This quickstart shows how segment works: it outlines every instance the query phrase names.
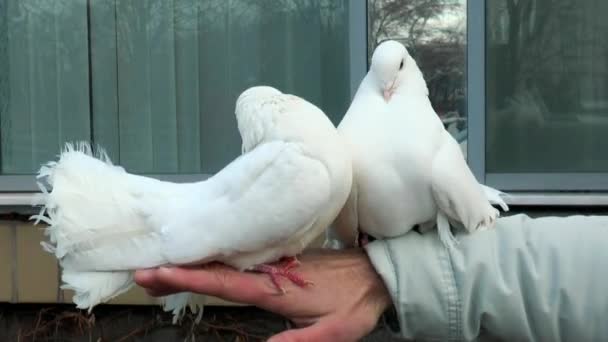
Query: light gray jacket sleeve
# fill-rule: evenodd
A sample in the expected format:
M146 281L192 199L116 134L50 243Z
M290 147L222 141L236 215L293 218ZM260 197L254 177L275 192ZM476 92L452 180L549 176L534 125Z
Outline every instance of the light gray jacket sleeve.
M511 341L608 341L608 217L592 216L550 217L533 219L525 215L516 215L499 219L495 229L471 234L459 232L456 236L460 242L455 249L449 251L442 245L434 231L422 235L412 232L397 238L374 241L366 246L369 257L389 289L398 315L401 336L408 339L448 341L475 340L481 335Z

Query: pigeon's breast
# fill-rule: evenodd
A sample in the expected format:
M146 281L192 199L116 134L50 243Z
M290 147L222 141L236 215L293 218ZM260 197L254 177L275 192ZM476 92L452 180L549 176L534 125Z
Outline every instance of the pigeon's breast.
M361 230L378 238L393 237L408 232L417 224L421 224L433 219L436 215L436 205L432 195L430 184L430 168L431 162L422 150L405 150L386 152L391 155L383 155L382 150L376 149L375 153L366 153L365 157L354 160L356 173L355 177L358 191L358 213Z

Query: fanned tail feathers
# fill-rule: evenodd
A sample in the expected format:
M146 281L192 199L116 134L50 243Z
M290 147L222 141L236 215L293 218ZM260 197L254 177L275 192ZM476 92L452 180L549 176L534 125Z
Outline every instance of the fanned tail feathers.
M137 193L144 189L174 189L169 185L162 186L160 181L128 174L122 167L114 166L103 149L97 148L94 154L88 143L66 144L57 161L50 162L40 168L37 179L42 194L36 198L33 204L43 206L38 214L32 216L36 224L43 222L47 224L45 231L47 241L41 242L42 247L58 259L62 269L62 288L76 291L73 300L78 308L91 310L97 304L108 301L133 287L133 269L158 266L166 263L159 252L161 240L156 230L148 224L137 209L140 204ZM165 309L181 315L188 304L188 297L165 300ZM191 310L196 311L202 304L201 300L191 304Z
M73 301L78 309L88 309L89 314L95 305L109 300L127 291L134 285L133 278L133 272L123 271L91 272L76 272L65 270L62 273L62 280L64 283L60 288L74 291Z
M41 167L37 176L38 184L42 194L36 198L33 204L42 206L40 213L29 218L35 220L35 224L42 222L46 223L45 234L49 239L40 243L44 250L55 255L62 267L62 288L75 291L73 299L78 308L91 310L94 306L127 291L133 284L133 273L129 271L110 271L100 272L93 270L86 270L86 265L79 265L79 259L71 254L79 255L83 247L94 242L99 235L103 235L112 225L116 226L118 222L112 222L110 217L115 205L107 205L104 201L112 202L104 192L108 187L98 182L111 172L125 173L123 169L113 165L103 149L97 149L95 155L88 143L79 143L75 145L67 143L57 162L50 162ZM116 221L122 218L117 212ZM107 181L113 181L110 176Z

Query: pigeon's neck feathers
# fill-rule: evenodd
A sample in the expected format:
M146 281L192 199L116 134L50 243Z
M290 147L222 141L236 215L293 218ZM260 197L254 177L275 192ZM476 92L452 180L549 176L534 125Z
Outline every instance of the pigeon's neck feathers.
M353 99L353 103L366 97L376 97L381 98L382 94L378 86L377 87L377 82L372 74L368 72L361 82Z

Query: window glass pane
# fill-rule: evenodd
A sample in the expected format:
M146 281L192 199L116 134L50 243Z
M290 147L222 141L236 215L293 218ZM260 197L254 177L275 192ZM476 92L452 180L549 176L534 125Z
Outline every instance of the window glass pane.
M4 174L30 173L38 168L42 162L52 159L57 154L60 141L79 139L88 140L90 136L89 105L86 0L55 0L51 1L19 0L0 0L0 170Z
M368 0L368 59L376 46L386 39L393 39L402 42L416 61L426 80L432 105L448 130L461 144L462 151L466 153L467 125L465 84L466 18L466 0L404 0L400 1L382 0Z
M608 2L600 0L579 1L565 0L498 0L486 2L487 10L487 76L486 83L487 100L486 167L488 172L518 173L523 172L608 172L608 167L608 62L608 23L605 19L605 14L608 10Z
M104 146L113 160L132 172L163 174L216 172L240 153L240 142L234 112L236 98L247 86L266 84L303 97L321 107L337 123L349 105L349 91L348 0L299 1L285 0L154 0L142 1L120 0L56 0L41 2L34 0L0 0L0 118L2 122L0 168L1 174L31 174L41 163L54 158L63 142L71 140L89 139Z

